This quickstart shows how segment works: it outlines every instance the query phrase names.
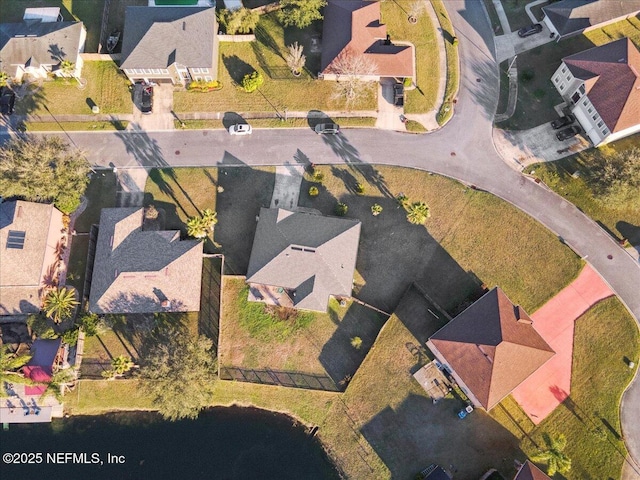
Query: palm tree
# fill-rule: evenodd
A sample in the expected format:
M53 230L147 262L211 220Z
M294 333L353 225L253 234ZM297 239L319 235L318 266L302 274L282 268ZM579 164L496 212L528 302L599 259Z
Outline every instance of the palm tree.
M411 224L421 225L425 223L430 216L430 212L429 208L426 203L422 202L417 202L412 204L408 208L407 219Z
M67 60L62 60L60 65L60 69L63 75L66 76L73 76L74 72L75 72L76 66L74 63Z
M376 203L374 203L371 207L371 211L373 216L377 216L382 212L383 208L382 206Z
M126 372L130 370L134 365L130 358L123 355L118 356L112 359L111 364L113 369L116 374L121 375Z
M303 53L303 46L298 44L297 40L291 45L288 46L288 52L286 56L286 62L289 67L294 75L296 76L300 75L301 71L304 67L306 62L306 57Z
M8 83L9 78L7 74L4 72L0 72L0 87L6 86Z
M44 309L47 316L53 319L54 323L59 323L64 320L71 317L74 309L79 303L76 299L75 291L70 288L62 287L51 290L46 296L44 300Z
M552 476L557 472L563 474L568 472L571 468L571 459L566 456L563 452L566 446L567 442L565 435L561 434L555 437L551 437L546 433L542 435L547 448L541 451L537 454L531 457L531 461L546 463L547 465L547 475Z
M207 236L207 232L203 222L202 217L196 216L194 217L190 217L187 222L187 234L192 237L199 239L201 239Z
M28 363L31 358L31 355L25 354L17 355L9 351L8 345L0 348L0 396L6 396L10 393L7 390L7 383L18 383L29 384L33 382L30 379L25 377L20 373L15 370L17 370Z
M61 401L64 394L64 390L67 385L75 379L75 376L71 367L66 369L57 371L52 376L40 398L42 399L49 395L53 395L58 401Z
M213 228L218 222L217 216L217 212L215 212L209 209L205 209L202 213L202 220L205 228L213 230Z

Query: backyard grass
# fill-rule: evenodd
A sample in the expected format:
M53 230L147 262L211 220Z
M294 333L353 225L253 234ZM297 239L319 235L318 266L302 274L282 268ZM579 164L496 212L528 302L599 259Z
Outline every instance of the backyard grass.
M328 312L299 312L297 320L278 320L260 303L247 301L248 290L242 277L224 277L223 282L223 307L221 323L220 366L246 369L271 370L314 375L328 375L336 385L353 375L366 354L387 317L350 301L342 307L336 299L330 300ZM353 347L350 340L358 335L362 341L360 348Z
M531 128L552 120L557 116L553 107L562 103L562 99L551 82L551 77L560 64L563 58L587 49L604 44L623 37L629 37L637 47L640 47L640 20L637 16L632 18L611 24L599 29L592 30L582 35L565 39L559 42L551 42L518 55L517 63L519 67L518 99L514 116L507 120L498 124L500 128L519 130ZM533 74L533 78L523 81L521 75L524 70L528 70ZM524 4L520 6L524 11Z
M491 25L493 29L495 36L499 36L504 34L504 32L500 20L498 16L494 5L493 0L483 0L486 9L490 20Z
M123 32L124 30L125 14L127 6L148 6L148 0L109 0L109 7L108 18L105 32L105 36L116 30ZM121 51L122 43L122 36L119 43L115 48L114 53L118 53ZM106 53L106 44L103 49L103 53Z
M72 79L57 79L43 82L42 88L38 87L30 94L16 102L16 112L23 115L74 114L92 114L92 105L98 105L101 113L131 113L132 109L131 96L126 78L113 61L86 61L83 67L82 76L87 82L86 88L79 90L77 81Z
M514 401L502 402L506 409L494 416L514 431L521 440L520 446L527 455L536 454L537 448L534 443L543 446L542 433L553 435L564 434L568 441L565 452L572 461L572 469L564 476L569 480L591 478L619 478L626 453L619 421L619 406L622 393L633 376L634 370L628 368L626 363L629 359L637 362L640 351L638 329L636 323L616 297L602 301L577 320L574 338L571 396L536 427L527 419ZM507 412L515 421L507 420Z
M262 15L256 31L256 42L220 43L219 50L220 54L218 76L223 86L222 90L208 93L198 93L185 91L174 93L174 109L177 113L192 111L276 112L284 115L284 109L295 111L304 111L313 109L346 110L345 98L335 98L333 94L334 82L313 80L317 70L305 70L301 76L296 79L286 65L284 58L289 44L298 41L306 45L310 39L298 38L299 34L283 28L279 23L275 13ZM255 70L260 71L265 81L258 91L247 93L236 86L240 84L244 75ZM376 110L376 90L372 88L372 92L351 108L355 110Z
M330 166L316 167L325 174L318 197L311 198L306 193L313 182L308 176L302 186L300 204L331 215L338 200L348 205L347 217L358 218L362 221L362 232L356 269L363 280L356 279L356 297L386 311L393 311L404 291L412 281L418 282L438 304L451 313L457 312L482 293L480 286L484 284L489 288L499 285L516 304L520 304L529 312L533 312L573 279L581 268L581 260L546 229L514 207L487 193L473 190L446 178L424 172L395 167L362 165L352 167ZM404 210L399 207L394 197L402 192L413 202L424 201L430 206L431 216L425 227L408 224ZM376 202L384 208L379 217L372 216L370 208ZM356 194L354 190L356 182L365 185L364 194Z
M436 37L436 26L432 25L430 17L424 12L418 16L417 24L410 24L407 19L407 3L386 1L381 3L381 15L382 21L387 27L387 31L393 41L403 41L410 42L415 46L416 64L416 82L417 88L410 90L406 90L406 99L404 107L405 113L426 113L436 107L442 99L437 98L438 92L439 78L446 73L439 71L438 47Z
M125 130L129 122L127 121L118 121L114 122L106 121L97 121L93 122L26 122L27 130L32 132L39 131L98 131Z
M527 14L524 6L529 2L522 0L501 0L502 5L510 25L511 31L516 31L521 28L531 24L531 20Z
M432 4L437 15L445 38L445 48L447 59L447 71L446 73L447 77L444 96L444 100L439 109L437 116L438 125L443 125L450 119L453 114L453 102L458 91L459 85L459 67L458 46L454 44L455 33L451 22L446 11L445 4L440 0L432 0Z
M85 52L97 52L100 33L102 15L104 4L104 0L31 0L26 1L12 0L0 0L0 12L2 12L2 22L20 22L24 14L24 8L53 7L59 7L62 15L65 21L82 21L87 31L87 36L85 46Z
M601 154L598 149L590 149L559 161L531 165L525 170L529 173L535 172L535 175L543 180L545 184L577 206L591 218L605 227L615 237L619 240L626 239L633 245L640 245L640 191L636 190L637 195L630 198L625 202L620 201L614 202L601 199L596 196L585 178L593 169L593 164L597 156ZM617 151L624 151L637 146L640 139L640 135L634 135L607 145L607 149L611 148ZM575 178L571 175L576 174L580 175Z

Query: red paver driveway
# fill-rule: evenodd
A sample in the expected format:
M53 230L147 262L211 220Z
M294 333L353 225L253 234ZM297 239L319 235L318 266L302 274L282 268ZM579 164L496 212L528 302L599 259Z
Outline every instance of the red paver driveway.
M540 422L568 397L570 392L574 326L575 320L599 301L612 295L611 289L588 264L576 279L531 316L536 330L555 351L556 355L514 390L512 395L535 424Z

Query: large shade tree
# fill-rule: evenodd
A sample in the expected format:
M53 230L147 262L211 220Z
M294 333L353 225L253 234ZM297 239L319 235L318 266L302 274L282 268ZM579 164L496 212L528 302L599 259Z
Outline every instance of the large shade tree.
M280 0L280 9L278 12L278 18L284 26L294 26L301 29L310 25L313 21L322 19L323 17L320 11L326 4L326 0Z
M144 387L153 399L154 404L165 419L174 420L185 418L196 418L201 410L209 404L216 377L217 366L212 341L203 335L194 335L184 328L166 325L158 327L145 344L140 373L141 378L145 379Z
M59 137L49 137L12 138L0 148L0 191L4 197L22 197L30 201L54 201L57 207L65 213L69 213L77 208L88 183L89 163L80 151L72 147Z

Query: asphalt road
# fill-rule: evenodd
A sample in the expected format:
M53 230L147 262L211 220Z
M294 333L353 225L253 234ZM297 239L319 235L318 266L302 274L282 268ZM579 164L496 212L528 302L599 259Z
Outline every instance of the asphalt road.
M495 112L499 86L497 66L493 58L493 39L480 2L451 0L446 4L457 34L461 59L461 83L453 120L440 131L426 135L414 135L368 129L344 130L340 136L318 136L309 129L254 130L253 136L231 137L225 131L107 132L69 133L68 137L80 148L85 150L94 165L102 167L127 167L276 165L311 162L319 164L380 164L397 165L427 170L456 179L503 198L542 223L594 267L617 294L637 320L640 319L640 265L619 246L610 236L572 204L514 170L499 157L492 143L492 119ZM635 459L640 460L640 400L640 382L636 382L624 397L622 419L627 446Z

